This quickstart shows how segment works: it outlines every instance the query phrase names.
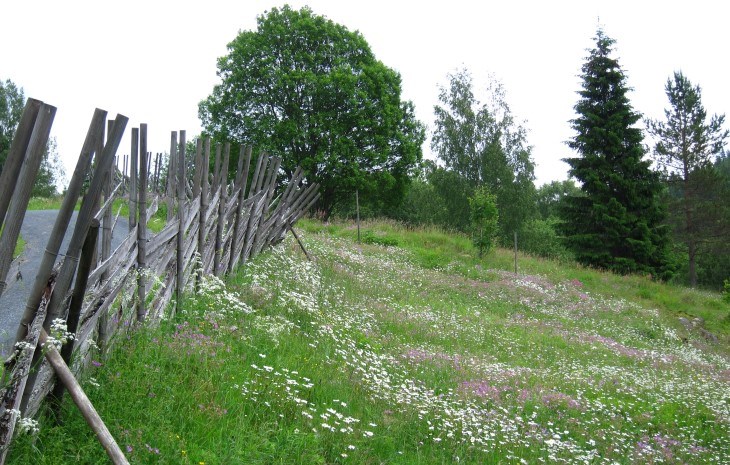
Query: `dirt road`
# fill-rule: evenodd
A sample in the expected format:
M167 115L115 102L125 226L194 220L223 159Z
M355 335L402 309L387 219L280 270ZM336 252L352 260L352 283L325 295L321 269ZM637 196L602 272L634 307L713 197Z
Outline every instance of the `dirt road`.
M58 210L27 211L21 230L21 235L26 242L25 250L13 263L7 279L8 286L0 298L0 352L4 358L8 355L31 288L35 279L47 242L57 216ZM128 220L120 217L112 236L112 251L128 233ZM76 219L77 212L73 213L68 230L59 252L62 254L66 252L73 230Z

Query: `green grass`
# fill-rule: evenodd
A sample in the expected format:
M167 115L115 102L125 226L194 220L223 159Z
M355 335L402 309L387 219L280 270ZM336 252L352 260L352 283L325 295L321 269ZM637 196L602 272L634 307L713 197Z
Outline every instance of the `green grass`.
M518 276L513 275L513 252L499 249L479 261L467 238L434 230L407 230L392 222L364 223L359 245L353 225L302 221L297 228L315 263L309 263L292 239L256 258L224 285L212 279L187 300L179 313L156 328L134 330L109 353L83 380L88 395L132 463L207 464L312 464L577 463L581 464L728 463L730 433L727 374L730 370L728 307L718 295L656 284L646 277L623 277L520 255ZM63 427L54 426L50 413L41 414L38 436L18 435L7 464L110 463L72 403L65 398L62 408ZM710 343L700 332L682 327L678 316L701 316L720 342Z
M54 198L46 198L34 197L29 200L28 210L59 210L63 201L63 197L59 196ZM156 233L162 230L166 226L167 211L167 207L165 203L160 203L157 212L152 217L148 219L148 227L152 232ZM116 199L111 207L114 216L119 212L121 217L128 218L129 214L129 206L127 199ZM76 205L75 209L79 210L81 202L79 200Z

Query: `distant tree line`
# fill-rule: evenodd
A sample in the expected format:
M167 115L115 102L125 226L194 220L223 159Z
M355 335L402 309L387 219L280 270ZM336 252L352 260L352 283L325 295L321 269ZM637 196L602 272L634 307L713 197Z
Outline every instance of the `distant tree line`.
M4 81L0 78L0 173L7 158L14 135L21 118L26 101L23 89L9 79ZM58 195L58 185L63 182L65 174L57 149L55 138L51 138L45 150L37 178L31 195L35 197L52 197Z
M571 180L534 187L534 165L525 127L511 112L503 85L494 78L478 88L468 69L461 69L447 75L447 83L438 89L439 103L435 106L431 147L438 159L423 160L421 146L425 139L425 125L415 119L412 102L402 101L400 75L377 60L363 36L312 12L309 7L295 10L286 5L259 15L256 31L243 31L228 45L229 53L217 61L220 82L198 108L206 131L216 137L236 140L283 157L282 178L288 178L296 165L303 166L307 183L320 183L322 195L317 214L325 220L332 215L354 216L356 190L362 216L386 216L414 225L435 225L471 235L481 254L496 244L511 245L516 232L522 251L622 273L638 273L717 288L730 276L729 229L730 162L724 150L727 130L723 129L724 116L708 117L701 103L701 90L678 71L666 84L670 104L665 121L645 120L646 131L641 129L642 116L631 107L626 76L612 50L614 41L599 28L581 70L582 83L571 126L576 134L567 144L574 154L566 159ZM652 137L652 151L647 146L645 131Z

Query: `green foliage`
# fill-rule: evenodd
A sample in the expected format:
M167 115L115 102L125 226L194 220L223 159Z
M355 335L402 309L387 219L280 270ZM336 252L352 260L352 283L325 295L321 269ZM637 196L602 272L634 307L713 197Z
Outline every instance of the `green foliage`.
M65 181L65 170L58 154L55 138L50 138L43 156L32 192L33 197L52 199L59 195L57 186Z
M723 288L722 297L725 302L730 303L730 280L725 279L727 280L724 281Z
M665 212L660 201L662 187L658 175L650 170L650 162L644 159L645 153L642 131L635 126L641 116L633 110L627 95L629 88L617 59L610 57L614 40L608 37L599 29L595 38L596 42L582 68L582 87L579 100L575 107L578 116L570 122L576 134L568 144L579 156L563 160L570 165L570 174L580 182L583 196L568 195L561 206L562 232L570 248L580 263L623 273L640 272L665 277L669 274L667 253L668 229L663 224Z
M505 90L499 82L492 80L488 85L486 103L481 102L474 96L472 78L466 69L448 75L449 82L448 87L440 87L439 104L435 106L435 128L432 140L432 148L444 163L447 171L451 171L463 179L468 189L452 185L453 180L433 184L444 189L442 197L451 199L450 203L463 205L456 211L463 214L467 199L478 186L485 185L496 195L500 215L499 234L503 241L508 242L514 232L533 214L534 202L534 164L531 157L531 149L527 142L525 128L515 120L506 101ZM463 216L454 226L462 227L467 216ZM457 201L459 191L465 191L466 195Z
M518 246L519 250L538 256L565 262L574 260L574 258L570 251L565 247L562 239L557 232L559 221L556 217L550 217L547 219L533 219L525 223L518 236Z
M470 222L469 216L470 210L468 199L473 194L474 189L465 178L454 171L439 167L434 169L428 176L428 181L432 185L436 195L436 200L437 204L443 204L445 208L445 213L441 226L447 228L465 232L469 230Z
M472 232L472 239L478 251L480 257L491 250L498 232L498 224L499 214L497 208L497 199L496 195L492 194L486 186L482 186L477 188L473 196L469 197L470 215L470 220Z
M377 234L371 230L366 230L362 232L361 239L363 243L380 245L383 246L398 246L399 244L398 239L394 237L386 235L381 235Z
M694 287L698 282L697 263L702 255L706 255L710 250L727 242L727 237L730 233L730 208L727 201L729 189L725 188L722 177L712 166L713 158L723 153L729 130L723 129L724 115L713 115L707 122L707 114L701 102L701 88L694 85L680 72L675 72L672 78L668 79L665 89L670 105L665 111L666 121L647 120L648 131L656 138L654 157L671 191L668 197L670 221L673 226L674 239L686 245L688 266L688 282Z
M405 194L410 169L421 159L421 146L425 136L423 125L416 120L412 103L401 100L401 79L399 74L376 59L363 36L312 12L307 6L297 11L286 6L268 11L257 18L257 31L242 31L228 46L229 54L218 60L218 74L221 80L208 98L200 103L199 112L204 128L215 137L253 145L256 151L268 151L283 158L282 171L288 179L298 165L302 167L308 183L319 183L321 197L317 207L326 219L340 201L350 198L357 188L365 202L373 202L379 210L397 206Z
M562 200L568 196L581 196L581 189L577 186L573 180L566 180L564 181L553 181L538 188L536 194L536 205L538 216L543 220L547 220L552 217L559 217L559 206Z
M4 82L0 78L0 173L6 159L18 124L21 118L25 101L23 89L8 79Z

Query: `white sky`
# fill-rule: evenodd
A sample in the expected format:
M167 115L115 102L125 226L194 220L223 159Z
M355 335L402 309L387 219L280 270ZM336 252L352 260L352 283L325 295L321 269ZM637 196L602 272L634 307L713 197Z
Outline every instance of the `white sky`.
M414 101L417 117L431 129L439 84L446 84L446 74L464 65L472 71L477 87L490 72L503 82L513 114L525 122L533 150L538 184L567 178L567 166L559 160L571 154L564 142L573 135L569 125L580 84L578 76L599 21L608 35L617 41L615 51L634 91L630 96L634 108L648 117L662 118L667 102L663 86L674 70L681 69L693 83L702 85L703 101L710 114L730 112L728 33L730 6L721 1L698 0L672 1L615 0L537 1L398 1L292 0L288 2L295 9L307 4L317 13L362 33L379 59L402 74L403 98ZM68 174L72 172L95 107L106 109L112 118L118 112L130 118L129 128L148 123L149 151L169 151L169 131L186 129L189 139L200 132L196 106L217 84L216 59L227 52L226 46L242 30L256 29L256 16L284 2L258 0L177 2L127 0L123 2L36 0L5 1L0 10L0 79L10 79L24 88L25 94L58 107L52 132ZM123 140L119 154L129 153L129 136ZM428 140L424 145L424 156L431 157Z

